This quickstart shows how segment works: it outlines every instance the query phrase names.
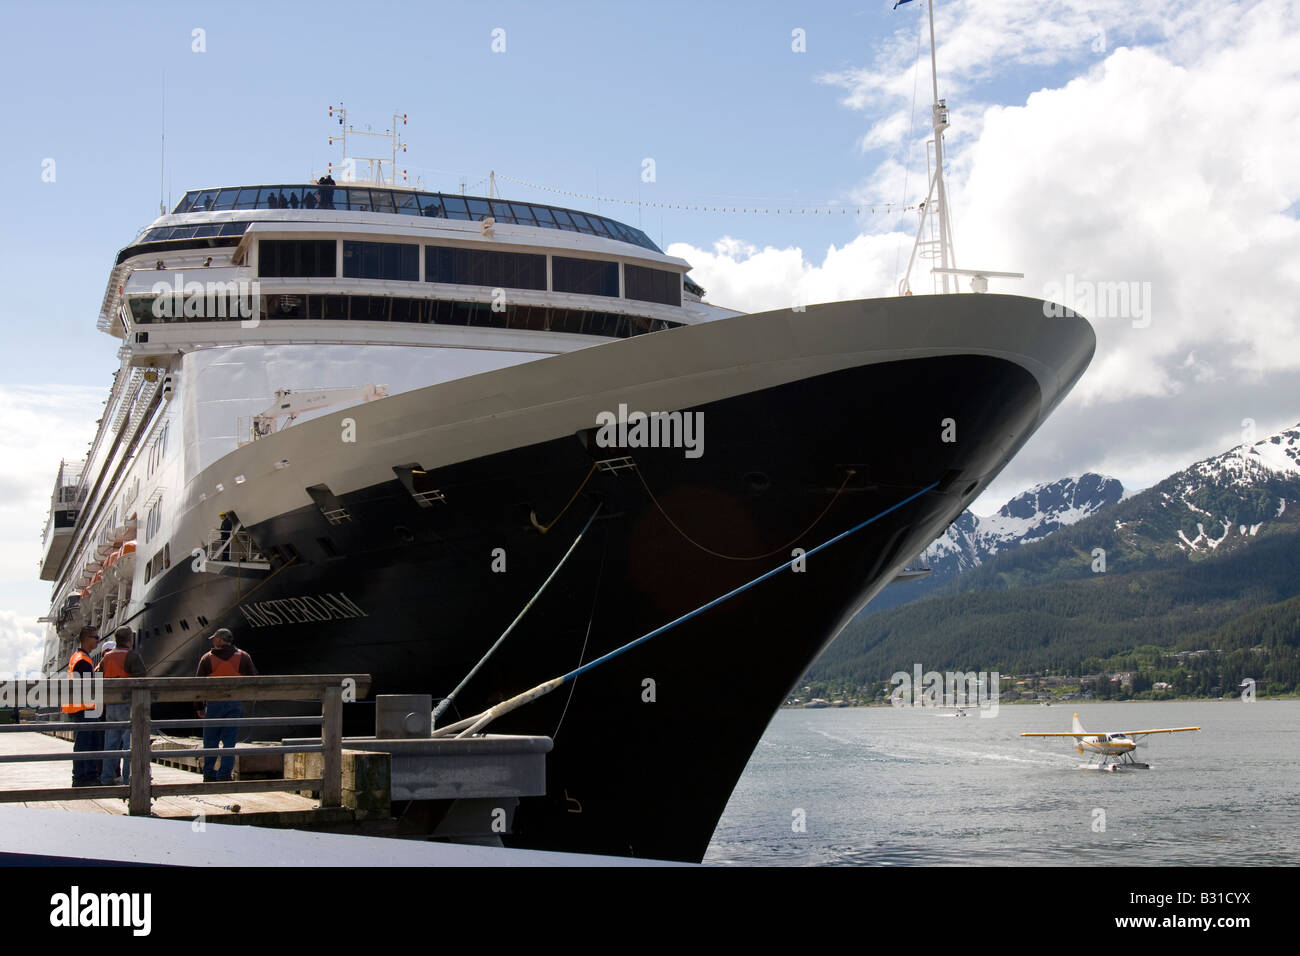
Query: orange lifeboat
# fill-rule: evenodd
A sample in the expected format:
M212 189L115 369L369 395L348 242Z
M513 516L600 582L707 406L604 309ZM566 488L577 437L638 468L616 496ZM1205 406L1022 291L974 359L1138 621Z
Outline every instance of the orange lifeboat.
M111 580L119 583L124 581L129 583L135 569L136 547L136 540L128 540L119 548L110 555L106 562L105 571L111 571Z

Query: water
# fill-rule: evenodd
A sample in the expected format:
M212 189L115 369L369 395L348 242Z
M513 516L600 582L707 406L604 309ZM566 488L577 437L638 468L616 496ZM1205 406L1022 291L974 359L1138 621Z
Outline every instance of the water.
M883 707L779 711L756 749L720 821L704 860L705 864L822 865L1292 865L1300 863L1300 701L1226 701L1002 706L995 718L941 716L932 711ZM1202 732L1148 736L1135 756L1152 769L1113 773L1085 772L1069 738L1019 738L1021 731L1069 731L1076 706L1085 730L1099 732L1200 725ZM806 832L794 831L801 815Z

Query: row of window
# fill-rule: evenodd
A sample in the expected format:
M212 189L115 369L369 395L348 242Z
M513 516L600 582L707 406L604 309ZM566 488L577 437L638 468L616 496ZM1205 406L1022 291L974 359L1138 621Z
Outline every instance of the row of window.
M166 455L170 426L170 422L166 421L163 425L158 435L155 439L150 449L147 464L147 477L151 477L161 464Z
M147 638L152 637L157 638L164 632L169 635L174 633L171 623L165 623L162 627L142 628L136 633L136 649L139 649ZM182 631L187 632L191 629L188 619L179 619L178 624ZM197 615L196 619L200 627L207 627L208 619L202 615Z
M146 583L157 575L170 568L170 543L168 542L146 563L144 577Z
M154 535L160 530L162 514L161 503L161 497L152 503L147 513L145 531L145 542L149 543Z
M402 322L563 332L621 338L678 327L684 323L596 311L525 305L501 305L494 309L493 304L380 296L339 296L284 294L260 296L261 317L269 320L292 319ZM156 318L153 313L153 299L147 295L129 299L136 325L207 321L209 317ZM137 332L137 341L147 341L148 332Z
M365 187L308 185L235 187L187 192L172 212L179 214L237 210L277 209L308 210L324 209L411 215L477 222L492 216L498 223L508 223L556 229L606 237L660 251L643 231L604 216L551 206L460 195Z
M499 288L546 290L546 255L442 246L425 246L425 281ZM259 244L258 277L311 278L335 276L335 243L327 240L263 240ZM343 277L417 282L419 246L415 244L350 241L343 241ZM618 262L552 255L551 259L552 289L557 292L619 297ZM680 307L681 276L676 272L626 264L624 297Z
M183 239L239 236L243 234L249 225L249 221L238 221L236 222L214 223L198 225L164 226L148 230L138 241L144 242L165 241Z

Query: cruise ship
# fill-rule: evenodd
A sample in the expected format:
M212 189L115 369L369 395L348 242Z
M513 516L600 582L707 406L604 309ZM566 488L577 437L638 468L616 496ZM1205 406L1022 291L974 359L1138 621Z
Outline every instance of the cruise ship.
M663 630L497 721L492 731L551 737L545 796L521 799L505 841L511 846L698 861L766 724L820 651L981 493L1069 391L1092 357L1096 338L1085 319L1036 299L986 293L988 274L971 273L973 294L899 295L742 314L707 302L686 261L666 254L639 229L601 215L550 205L409 188L381 179L335 183L330 175L316 182L193 189L116 254L97 326L121 342L119 365L88 455L62 463L55 481L39 576L54 583L44 669L62 672L81 626L133 626L151 676L191 676L213 630L228 627L264 673L370 673L373 693L426 693L442 701L463 683L440 726L476 713ZM953 279L938 150L929 240L913 250L937 258L945 289ZM369 732L374 711L357 702L345 718L354 732ZM948 120L936 90L935 139Z

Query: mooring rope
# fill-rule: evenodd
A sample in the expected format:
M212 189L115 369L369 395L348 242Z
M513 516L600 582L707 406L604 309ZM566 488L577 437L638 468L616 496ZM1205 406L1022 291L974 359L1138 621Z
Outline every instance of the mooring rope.
M454 735L459 738L476 734L497 718L549 693L589 671L627 652L717 606L786 570L797 561L808 558L910 503L939 486L936 481L847 530L838 534L800 556L792 559L632 641L561 676L552 679L498 704L481 713L433 731L432 737L445 737Z
M564 516L597 470L597 465L593 464L585 477L559 514L550 522L544 525L538 522L535 511L530 511L530 522L543 534L547 533Z
M457 696L485 664L524 617L574 552L602 508L602 504L598 504L584 526L556 566L506 629L452 692L438 704L432 713L432 723L436 726L436 721L454 701Z
M649 487L638 464L634 470L647 494L665 520L684 539L698 549L710 555L721 559L733 561L752 561L766 559L788 549L808 534L825 516L838 499L851 479L856 473L854 469L848 469L844 480L829 503L810 525L789 542L763 554L745 557L724 554L706 547L687 534L668 514Z
M578 665L582 664L585 659L594 623L594 618L599 601L601 584L603 580L603 573L606 563L608 548L608 533L603 533L602 538L602 549L601 562L597 572L593 594L592 602L583 643L578 660ZM555 730L551 735L552 742L557 738L576 690L576 680L570 683L570 690Z

